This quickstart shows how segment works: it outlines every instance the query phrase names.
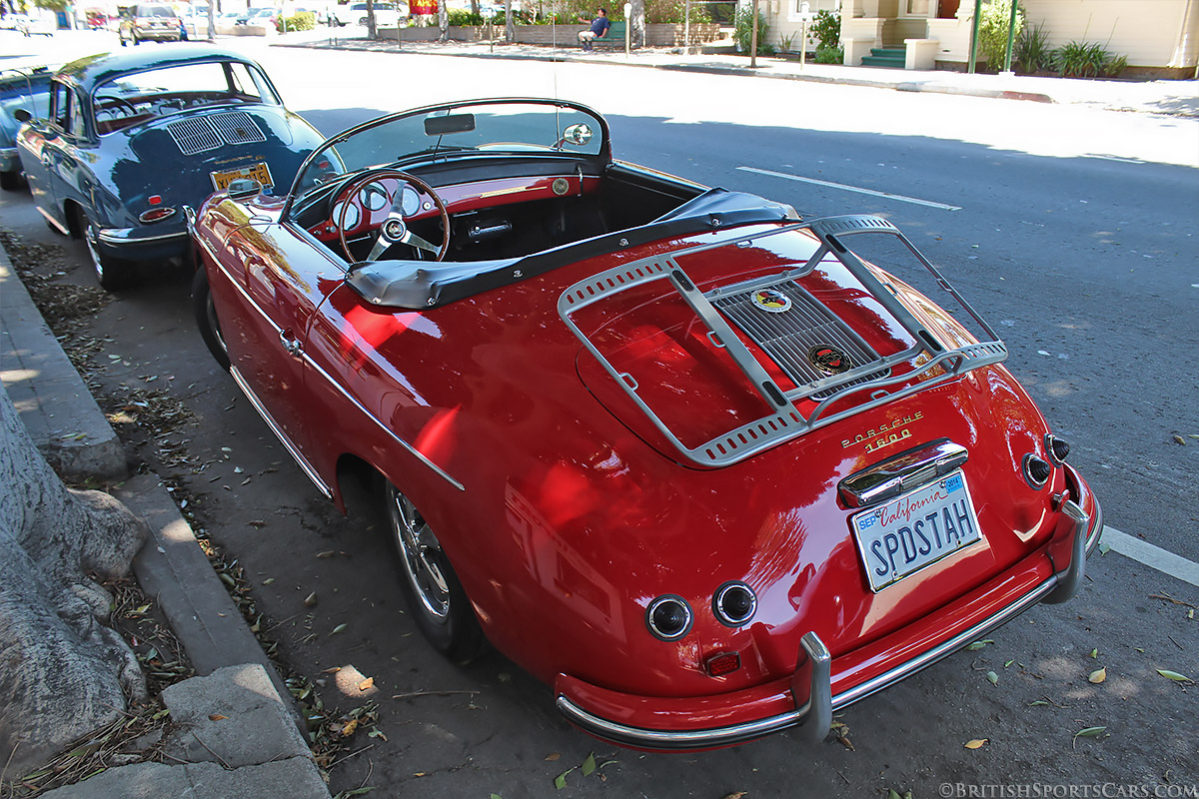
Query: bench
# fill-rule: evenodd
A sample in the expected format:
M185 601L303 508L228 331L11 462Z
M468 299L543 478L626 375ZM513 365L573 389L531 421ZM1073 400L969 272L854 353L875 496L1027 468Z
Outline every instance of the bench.
M604 47L611 47L623 49L625 45L625 38L627 25L627 21L610 21L610 27L607 33L604 37L593 40L592 45L597 48Z

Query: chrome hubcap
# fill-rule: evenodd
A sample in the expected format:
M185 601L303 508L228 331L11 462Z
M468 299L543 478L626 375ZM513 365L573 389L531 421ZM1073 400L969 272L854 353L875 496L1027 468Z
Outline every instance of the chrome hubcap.
M104 272L95 238L95 233L93 228L89 224L85 227L83 236L91 259L93 263L94 272L98 280L102 280L104 276Z
M391 528L397 544L406 576L416 596L427 613L439 620L447 619L450 609L450 596L449 585L441 566L442 552L439 542L430 527L416 509L411 501L393 488L389 488L389 500L388 505Z

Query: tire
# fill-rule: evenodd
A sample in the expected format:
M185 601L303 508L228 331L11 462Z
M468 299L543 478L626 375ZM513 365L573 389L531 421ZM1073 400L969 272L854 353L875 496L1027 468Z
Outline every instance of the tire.
M192 300L195 317L202 339L215 360L222 369L228 372L230 368L230 360L226 344L221 331L210 289L205 268L202 263L199 264L192 282Z
M128 261L103 254L100 250L96 240L96 230L81 207L76 209L76 230L85 242L97 281L101 287L107 291L114 291L128 286L132 279L134 270L133 265Z
M411 501L387 482L382 491L387 527L400 563L401 583L412 615L423 635L434 648L451 661L465 663L475 659L486 650L486 641L466 594L432 530Z
M21 174L16 170L11 172L0 172L0 188L10 191L14 191L20 188L22 183Z

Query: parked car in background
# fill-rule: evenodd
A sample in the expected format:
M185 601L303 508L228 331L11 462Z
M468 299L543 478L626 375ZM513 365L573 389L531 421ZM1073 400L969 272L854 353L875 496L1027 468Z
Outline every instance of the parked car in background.
M276 22L278 15L277 11L272 8L252 8L240 15L237 19L237 25L245 25L262 26L271 30L275 28Z
M181 41L183 27L182 22L172 6L164 3L156 4L141 3L130 8L126 16L121 20L118 31L121 45L126 46L130 43L137 45L144 41L169 42Z
M181 18L183 23L184 40L200 39L209 38L209 10L208 6L193 6L189 5Z
M790 206L677 178L611 158L607 121L585 106L557 100L507 99L456 102L385 116L332 137L306 160L286 197L264 195L249 181L208 198L193 223L195 313L205 342L321 493L344 506L346 480L375 488L413 620L431 645L455 661L471 658L485 640L553 688L557 708L571 721L596 736L640 749L701 749L736 744L795 726L823 740L837 711L959 650L1038 602L1063 602L1075 594L1102 527L1100 506L1058 436L1003 362L1009 352L996 333L892 223L871 215L803 220ZM379 630L378 645L394 645L393 631ZM950 310L915 288L928 285Z
M20 187L22 180L22 169L15 143L16 135L22 123L16 114L21 110L35 117L45 116L48 105L50 81L54 67L50 65L27 63L20 66L14 65L0 69L0 189L14 190Z
M408 19L408 9L407 5L388 2L375 2L373 5L376 27L395 27L399 25L401 19ZM358 25L364 26L368 25L367 4L363 3L354 3L349 7L351 20Z
M258 64L234 52L199 44L183 44L167 49L127 51L86 58L63 66L51 79L47 116L22 127L17 138L18 152L38 209L53 227L86 241L99 284L110 290L126 284L135 276L137 262L158 262L188 253L184 205L198 206L211 192L226 188L232 180L251 176L265 187L285 191L303 160L323 139L305 120L285 109L274 86Z
M227 35L232 34L239 19L244 13L240 11L226 11L217 15L215 20L216 24L217 33Z

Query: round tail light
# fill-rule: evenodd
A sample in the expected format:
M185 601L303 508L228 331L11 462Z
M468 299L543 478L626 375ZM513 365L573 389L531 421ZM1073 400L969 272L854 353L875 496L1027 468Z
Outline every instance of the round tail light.
M1033 454L1025 454L1023 461L1023 470L1024 476L1029 485L1035 489L1039 489L1045 486L1053 472L1053 465Z
M661 640L668 641L678 640L687 634L691 628L693 619L692 611L686 601L677 595L664 595L653 600L647 608L646 617L647 626L653 635Z
M713 600L713 610L718 620L723 624L730 627L739 627L749 622L756 611L757 600L753 591L746 584L735 581L723 583L717 591Z
M1050 461L1056 465L1062 465L1066 460L1070 451L1070 446L1068 442L1051 434L1047 434L1045 438L1045 445Z

